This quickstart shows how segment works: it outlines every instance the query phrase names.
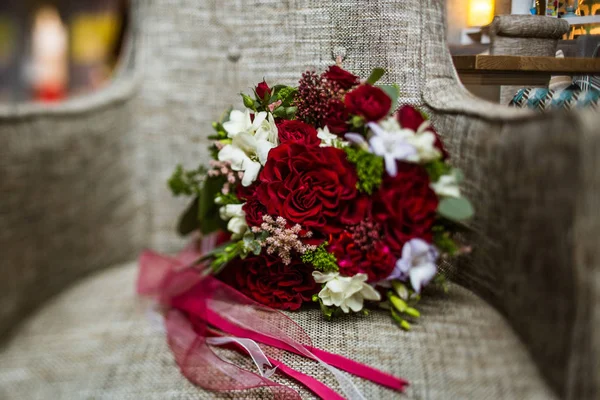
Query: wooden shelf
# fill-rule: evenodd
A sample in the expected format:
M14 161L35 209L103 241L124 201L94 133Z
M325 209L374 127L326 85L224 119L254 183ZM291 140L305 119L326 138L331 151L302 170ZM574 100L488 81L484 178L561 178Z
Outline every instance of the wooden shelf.
M591 24L600 24L600 15L594 15L590 16L568 17L561 18L565 20L572 26Z
M474 55L472 56L454 56L453 61L463 83L470 84L499 85L543 85L547 83L551 75L600 75L600 58L567 58L510 56Z

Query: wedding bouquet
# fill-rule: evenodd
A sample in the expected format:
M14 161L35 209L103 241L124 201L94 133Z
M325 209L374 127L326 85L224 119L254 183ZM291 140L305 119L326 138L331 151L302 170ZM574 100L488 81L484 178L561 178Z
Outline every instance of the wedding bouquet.
M392 85L376 85L384 71L376 68L365 81L334 64L321 74L309 71L303 74L297 87L259 83L251 95L242 94L244 110L228 110L220 122L213 123L210 166L188 171L178 167L169 182L174 195L192 195L193 201L180 220L179 230L183 235L199 229L203 237L218 232L220 244L197 261L204 270L259 303L278 309L296 310L308 303L318 303L327 319L342 314L365 312L366 301L389 309L394 320L405 329L410 329L410 320L419 317L416 305L424 287L431 283L444 284L444 279L436 265L440 258L455 255L463 249L453 235L464 220L472 216L472 205L460 193L461 172L449 165L448 155L440 138L426 117L410 105L397 108L398 88Z

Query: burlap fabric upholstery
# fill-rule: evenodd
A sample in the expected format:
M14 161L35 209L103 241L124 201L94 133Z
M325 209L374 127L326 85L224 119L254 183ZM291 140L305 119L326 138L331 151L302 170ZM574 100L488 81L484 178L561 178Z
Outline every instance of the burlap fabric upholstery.
M12 339L1 357L0 370L0 399L197 399L270 398L265 391L222 394L201 391L181 376L166 343L164 336L146 315L148 304L135 296L131 289L136 275L136 264L131 264L107 270L88 279L62 294L24 324L19 335ZM403 332L391 323L386 312L374 312L366 318L345 318L332 323L324 323L318 310L288 314L306 329L316 345L405 377L412 382L404 399L553 399L553 394L541 378L524 347L499 314L483 301L459 286L453 286L449 296L434 296L423 303L422 309L426 319L409 333ZM336 389L336 383L332 376L313 363L291 355L285 361L293 367L310 374ZM399 398L398 394L355 377L354 380L367 399L386 399ZM314 398L306 390L298 388L304 398ZM225 358L236 359L236 353L224 353ZM276 378L283 383L292 383Z
M132 98L135 94L138 82L131 58L126 57L112 85L107 90L48 109L36 104L0 105L0 336L10 329L15 323L43 301L90 271L130 259L146 240L143 217L140 211L142 203L135 191L131 163L135 150L130 133L132 126Z
M176 216L185 204L169 195L163 184L178 161L189 167L208 160L205 148L209 124L230 104L239 104L237 93L265 77L271 82L293 83L306 67L324 68L338 55L346 56L345 67L364 76L374 67L384 67L389 71L383 80L400 84L403 103L425 107L447 143L455 164L466 172L465 191L478 209L470 237L475 249L471 257L450 267L455 280L476 292L506 316L550 385L562 397L576 399L597 398L600 378L600 339L592 333L600 324L600 256L596 247L600 182L598 171L598 115L590 113L543 116L490 104L468 94L457 79L446 44L442 1L435 0L341 1L292 0L288 1L251 1L139 0L135 9L143 82L125 114L133 118L132 138L136 150L127 161L136 186L127 195L142 198L139 213L150 238L147 245L163 250L176 250L183 242L173 234ZM0 364L7 366L3 378L19 393L34 398L45 390L78 397L133 398L142 385L155 388L158 398L203 396L179 377L165 348L163 336L151 336L141 311L117 295L132 296L132 270L115 271L77 287L29 321L3 349ZM344 347L330 349L389 369L414 381L414 398L462 398L527 398L548 395L531 372L523 347L493 311L474 296L455 285L451 299L438 299L428 307L420 327L409 335L397 330L385 316L373 316L378 335L366 337L373 329L367 321L343 322L343 329L326 337L344 337ZM72 264L35 262L31 274L58 279L65 284L81 274L81 269L101 267L95 262L89 265L85 254L70 254L67 247L61 259ZM338 329L307 312L294 315L321 346L331 346L331 339L320 339L319 332ZM32 345L40 342L41 326L56 326L55 342L49 339L43 353ZM30 304L42 301L35 289L44 285L42 278L27 286ZM11 285L20 285L25 279L15 266L5 269ZM75 374L98 356L92 375ZM129 241L131 233L112 229L115 240ZM390 352L408 357L398 365L386 358ZM480 373L468 386L466 375ZM455 321L437 326L439 318ZM428 367L410 367L409 360ZM45 361L55 368L40 369ZM434 335L425 341L422 331ZM108 264L113 253L104 252ZM453 369L455 357L462 361ZM67 185L64 196L71 196Z

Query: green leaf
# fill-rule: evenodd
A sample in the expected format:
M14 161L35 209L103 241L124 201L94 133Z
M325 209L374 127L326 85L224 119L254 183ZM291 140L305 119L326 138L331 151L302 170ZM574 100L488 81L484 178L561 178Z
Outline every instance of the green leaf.
M390 109L391 112L395 111L398 105L398 100L400 93L399 87L396 85L377 85L377 88L378 87L384 91L390 98L392 102L391 111Z
M461 197L462 198L445 198L441 200L438 206L438 213L442 216L450 220L455 221L463 221L468 219L472 217L474 213L473 207L469 201L465 198Z
M197 216L198 214L198 201L199 199L197 195L187 208L185 212L181 216L177 228L178 233L181 235L186 235L199 228L199 224Z
M286 116L286 110L284 107L280 106L275 109L274 109L272 113L273 117L278 118L282 118Z
M286 116L291 119L292 118L293 118L297 110L297 108L296 106L292 106L290 107L286 107L285 110Z
M457 183L459 183L460 184L463 180L464 182L464 176L463 171L457 168L455 168L451 171L454 175Z
M373 85L385 74L385 70L381 68L376 68L374 69L373 69L369 77L367 78L366 83Z
M220 191L223 184L223 178L221 177L211 178L207 178L204 184L203 190L200 192L197 217L200 225L200 229L203 234L208 234L220 229L223 222L220 217L219 212L219 205L215 204L215 197Z

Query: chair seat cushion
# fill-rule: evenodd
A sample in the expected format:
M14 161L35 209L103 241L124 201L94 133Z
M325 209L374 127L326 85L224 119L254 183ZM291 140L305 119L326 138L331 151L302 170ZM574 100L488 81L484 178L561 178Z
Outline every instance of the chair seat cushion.
M0 346L0 399L182 399L271 398L259 390L252 393L208 393L194 386L181 376L158 324L149 318L149 303L135 296L134 286L137 270L135 262L106 270L79 283L50 302L29 318ZM554 397L539 375L524 346L499 314L482 300L464 288L452 285L448 295L439 294L421 302L422 320L409 332L401 331L384 311L375 311L364 317L342 318L332 322L325 322L317 309L288 314L306 330L316 346L357 360L408 379L411 384L403 398L428 399L550 399ZM331 375L311 361L290 355L285 362L336 388ZM368 399L399 398L396 393L360 379L352 378ZM299 388L303 398L312 398L309 392ZM294 385L275 374L276 380Z

